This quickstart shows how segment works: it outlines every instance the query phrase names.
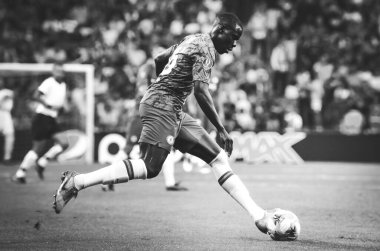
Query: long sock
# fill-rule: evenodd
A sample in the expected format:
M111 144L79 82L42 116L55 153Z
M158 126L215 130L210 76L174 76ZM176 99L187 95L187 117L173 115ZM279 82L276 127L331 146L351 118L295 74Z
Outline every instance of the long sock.
M226 154L223 149L220 153L210 164L215 175L221 187L247 211L253 219L255 221L256 221L264 217L265 211L254 202L250 195L248 190L238 176L233 173L230 167L227 154Z
M127 182L133 179L146 179L147 175L147 172L144 161L141 159L137 159L135 160L130 160L118 161L110 165L92 172L84 174L80 174L74 177L74 181L76 188L80 190L88 187L100 184L114 184Z
M175 185L174 166L174 154L175 153L171 152L170 153L167 157L163 165L163 172L165 184L166 187L174 186Z
M35 152L32 150L30 150L25 156L21 164L20 163L20 168L26 170L27 170L34 166L38 157L36 152Z
M52 159L56 157L57 155L63 151L63 147L59 144L56 144L50 148L44 155L44 157L48 159Z
M50 148L44 155L37 160L38 165L44 168L46 168L47 165L49 161L49 159L53 159L54 158L60 153L63 151L63 147L59 144L56 144Z
M44 156L40 157L37 161L38 165L44 168L46 168L46 167L48 163L48 159Z
M32 150L31 150L29 151L28 151L18 169L15 175L15 176L19 178L27 176L26 175L26 171L29 169L33 166L34 166L38 157L36 153Z

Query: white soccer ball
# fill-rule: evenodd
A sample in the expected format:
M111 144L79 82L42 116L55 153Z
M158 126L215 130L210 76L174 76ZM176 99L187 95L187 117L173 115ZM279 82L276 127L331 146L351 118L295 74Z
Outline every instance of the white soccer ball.
M274 226L268 231L268 233L273 240L280 241L291 241L295 240L299 237L301 229L300 223L298 218L294 213L290 211L277 208L277 209L274 210L273 219Z

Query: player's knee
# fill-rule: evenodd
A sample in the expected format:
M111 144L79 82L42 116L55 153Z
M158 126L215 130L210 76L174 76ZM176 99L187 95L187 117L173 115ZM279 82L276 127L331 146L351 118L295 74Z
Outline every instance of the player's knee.
M149 179L157 177L160 172L162 168L162 165L149 163L147 165L146 163L147 173L147 178Z
M169 152L166 150L157 146L151 145L146 143L142 143L140 146L141 154L142 158L144 161L147 172L147 178L150 179L156 177L160 172Z
M222 149L219 153L214 159L214 160L211 161L211 163L208 163L212 166L217 165L228 165L229 167L228 157L227 153Z
M219 178L225 174L228 173L232 173L232 170L229 164L228 160L228 156L224 150L221 150L219 154L217 156L210 164L217 178Z

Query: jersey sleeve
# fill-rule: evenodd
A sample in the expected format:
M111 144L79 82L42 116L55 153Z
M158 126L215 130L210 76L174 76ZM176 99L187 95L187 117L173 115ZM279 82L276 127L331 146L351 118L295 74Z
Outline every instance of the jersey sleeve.
M210 81L212 65L213 67L213 61L210 55L209 55L205 53L200 53L202 54L197 54L195 57L195 62L193 66L193 81L199 81L207 83L211 82Z

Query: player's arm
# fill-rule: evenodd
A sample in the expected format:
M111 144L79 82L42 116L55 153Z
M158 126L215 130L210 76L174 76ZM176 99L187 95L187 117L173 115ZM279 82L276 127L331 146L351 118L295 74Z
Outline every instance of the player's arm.
M160 73L161 73L168 62L168 61L170 57L173 53L175 49L176 49L178 45L177 44L172 46L160 53L154 58L156 69L156 76L158 77Z
M52 109L53 107L47 104L45 100L45 94L39 90L36 90L33 97L36 101L42 104L46 107Z
M201 81L194 81L194 95L196 99L202 110L210 121L216 128L218 132L222 145L222 146L229 156L231 155L233 148L233 143L232 139L228 133L225 129L219 116L215 108L212 97L210 93L208 83Z

